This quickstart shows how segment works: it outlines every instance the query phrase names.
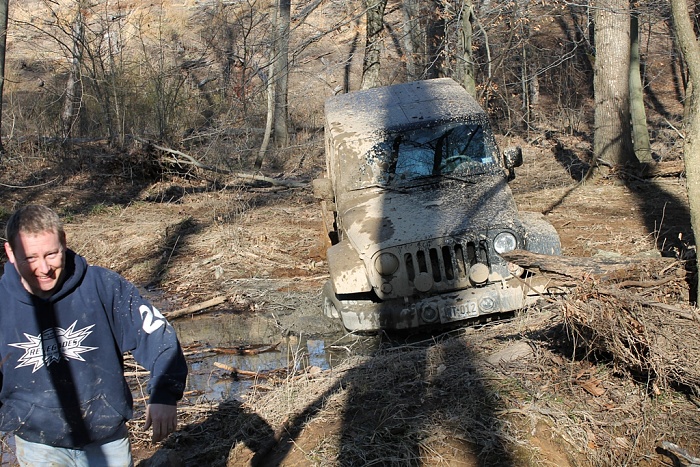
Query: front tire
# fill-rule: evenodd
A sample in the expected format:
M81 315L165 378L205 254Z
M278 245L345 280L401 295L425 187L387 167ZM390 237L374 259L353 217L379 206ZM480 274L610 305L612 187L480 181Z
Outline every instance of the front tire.
M322 309L325 316L336 319L340 319L340 315L334 303L333 299L329 294L333 294L333 290L332 286L329 281L323 288L322 295Z
M522 223L525 228L526 249L531 252L540 254L553 255L561 255L561 242L558 234L552 225L546 219L542 214L534 212L521 212L519 216Z

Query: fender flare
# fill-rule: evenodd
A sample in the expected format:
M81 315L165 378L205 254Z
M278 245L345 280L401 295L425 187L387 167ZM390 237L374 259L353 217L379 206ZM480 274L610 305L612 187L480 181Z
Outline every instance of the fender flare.
M348 294L368 292L373 289L368 279L364 263L350 243L346 240L330 247L327 252L327 258L331 281L336 294Z

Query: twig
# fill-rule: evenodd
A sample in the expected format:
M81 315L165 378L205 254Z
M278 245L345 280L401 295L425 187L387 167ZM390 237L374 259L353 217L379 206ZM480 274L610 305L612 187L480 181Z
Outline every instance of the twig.
M248 378L268 378L273 375L275 371L278 373L286 369L281 369L270 372L258 372L243 370L234 367L218 362L214 362L214 366L229 372L234 376L240 376Z
M598 292L602 294L616 297L623 300L629 300L643 306L659 308L676 313L680 318L691 320L695 320L695 316L678 307L660 302L652 301L648 301L632 295L624 295L614 290L599 287Z
M678 135L681 139L685 139L685 135L674 126L668 119L664 118L664 120Z
M40 184L27 186L21 186L11 185L0 183L0 186L7 187L5 188L20 189L27 189L40 187L48 185L53 183L61 178L60 175L52 180Z
M630 287L638 287L647 288L656 287L667 283L675 280L675 277L668 277L653 281L645 281L629 280L623 281L616 285L621 288Z

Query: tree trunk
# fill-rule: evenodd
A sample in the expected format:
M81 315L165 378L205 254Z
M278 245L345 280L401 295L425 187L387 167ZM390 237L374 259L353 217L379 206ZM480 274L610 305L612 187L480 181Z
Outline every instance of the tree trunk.
M362 82L361 89L367 89L377 87L381 85L380 75L381 65L381 34L384 28L384 13L387 0L364 0L366 11L366 46L363 64Z
M275 90L274 124L274 140L276 148L283 148L288 146L288 66L288 59L291 0L279 0L279 7L278 28L276 54L274 61L275 71L275 78L274 82Z
M278 41L276 35L278 32L277 25L278 17L277 12L273 12L272 21L272 26L271 30L273 35L270 48L270 63L269 72L265 81L267 93L267 102L266 125L263 140L257 156L254 162L254 168L259 170L262 166L273 130L275 116L276 112L275 107L276 103L275 92L276 89L275 82L277 78L276 73L276 61Z
M700 96L698 92L700 88L700 44L695 35L686 0L670 0L675 27L676 37L689 71L689 80L692 85L692 91L686 97L685 104L687 108L687 118L684 123L685 131L685 137L683 146L692 230L696 239L700 237ZM694 290L695 296L690 298L696 303L699 291L696 274Z
M639 34L638 13L635 11L631 11L631 37L630 62L629 75L630 97L630 107L632 126L634 151L637 159L641 162L646 163L654 163L651 152L643 94L643 86L640 69L641 65L639 47Z
M82 90L80 84L80 68L82 59L82 55L84 35L84 24L82 12L79 7L73 22L71 33L72 44L69 74L66 85L66 89L61 116L62 132L62 136L65 140L71 137L73 128L76 120L82 98Z
M595 6L595 35L596 51L594 73L595 112L594 121L594 158L614 166L634 165L636 158L634 157L630 131L629 114L630 19L628 0L599 0Z
M474 61L472 48L473 40L473 29L472 25L473 15L473 10L472 0L465 0L461 5L460 18L461 16L461 29L459 39L458 49L460 53L457 63L457 75L464 88L474 97L476 97L476 82Z
M422 26L420 20L420 5L418 0L406 0L402 2L402 8L404 19L404 24L402 33L407 81L412 81L420 79L423 69L422 62L417 61L417 58L423 56L421 44L424 42L421 39Z
M426 78L438 78L444 76L444 63L445 23L444 7L441 0L431 0L429 3L432 16L429 19L426 33L427 47L426 55L428 63L426 69Z
M272 131L275 109L275 96L274 75L270 74L268 78L266 89L267 89L267 102L266 125L263 140L257 156L254 162L254 168L259 170L262 166L269 143Z
M1 130L2 116L2 102L4 85L5 73L6 42L8 29L8 20L9 0L0 0L0 34L2 35L0 38L0 128ZM0 137L0 154L6 153L2 144L2 140Z

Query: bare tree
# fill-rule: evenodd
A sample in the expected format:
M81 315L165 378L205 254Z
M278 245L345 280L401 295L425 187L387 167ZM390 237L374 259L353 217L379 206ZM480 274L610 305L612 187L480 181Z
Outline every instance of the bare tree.
M381 85L380 77L381 63L381 34L384 29L384 14L387 0L364 0L366 9L366 45L363 63L362 83L361 88L366 89L376 87Z
M639 48L639 29L638 12L634 9L631 13L631 42L629 75L630 97L630 107L633 137L634 151L638 160L644 163L654 163L651 152L643 93L643 85L641 77L641 64Z
M80 75L84 37L84 20L81 6L78 5L77 11L73 21L72 34L72 45L70 61L70 65L64 98L63 109L61 115L62 131L62 135L64 139L70 138L75 124L82 99L82 90L80 80Z
M676 37L689 71L689 86L685 104L687 109L685 122L684 157L692 229L696 238L700 237L700 93L700 45L694 31L688 5L686 0L670 0L675 28ZM696 300L700 291L700 287L696 282L695 287Z
M631 138L629 118L629 79L630 57L630 19L629 0L600 0L595 3L595 38L596 52L594 70L595 118L594 143L593 151L596 161L615 166L623 166L632 164L637 161L634 156Z
M272 135L276 110L275 108L276 100L275 94L276 90L275 82L277 78L276 75L275 57L277 53L277 46L278 42L276 38L278 31L277 23L278 21L278 14L274 10L271 16L272 25L271 30L273 35L270 44L270 62L269 73L266 74L265 82L267 94L267 101L266 124L263 139L254 162L254 167L259 170L262 166Z
M423 73L422 64L417 58L424 55L424 44L422 31L423 29L420 20L420 0L404 0L402 4L403 21L402 25L403 33L404 62L406 67L407 81L419 80Z
M290 32L291 0L279 0L278 7L279 14L278 23L278 32L276 38L275 56L273 62L275 81L274 79L275 91L274 96L275 100L274 113L274 141L277 148L282 148L288 146L288 77L289 73L288 64L289 36Z
M148 88L154 97L153 101L154 121L159 139L163 141L169 141L174 135L174 127L173 122L177 109L181 105L186 88L187 76L182 72L200 65L196 59L185 63L179 63L180 59L167 46L169 38L165 27L167 23L163 20L163 13L159 10L158 14L161 15L155 29L155 38L152 39L145 34L145 28L141 30L139 40L144 62L149 74ZM93 59L90 63L102 64L101 61Z
M461 27L459 31L459 36L456 57L456 70L459 81L472 96L476 96L476 82L474 58L472 49L473 41L473 7L472 0L459 1L459 12L457 16Z
M429 62L426 67L426 77L431 78L445 77L445 59L444 48L446 39L445 34L445 16L444 6L442 0L429 0L430 5L429 9L430 15L426 29L426 40L427 44L426 51L427 58Z

